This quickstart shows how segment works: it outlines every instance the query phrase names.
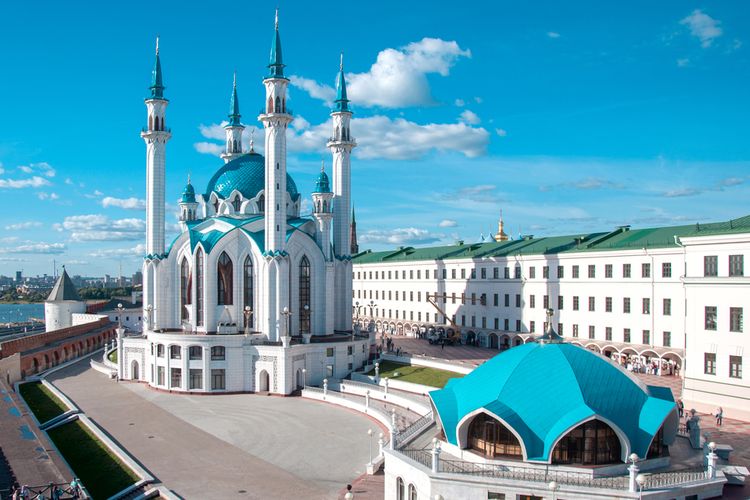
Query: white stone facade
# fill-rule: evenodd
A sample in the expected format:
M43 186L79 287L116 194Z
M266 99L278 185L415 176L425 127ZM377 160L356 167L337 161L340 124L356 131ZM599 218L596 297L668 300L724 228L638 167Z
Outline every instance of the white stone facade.
M294 118L286 105L289 80L284 76L278 23L268 75L262 82L265 89L263 110L258 118L265 130L265 158L252 150L242 153L240 116L236 84L233 89L224 163L210 180L207 189L197 195L189 180L181 198L181 233L166 249L164 245L164 187L166 144L172 133L164 126L167 101L164 95L158 51L150 97L146 99L149 125L141 134L147 144L147 252L144 264L143 337L123 339L121 378L147 381L156 388L180 391L212 391L211 370L225 370L225 383L215 391L268 391L288 395L298 384L292 373L306 366L312 380L321 381L325 371L338 378L361 366L369 355L368 339L352 335L351 310L351 262L348 254L335 255L330 251L335 239L330 226L348 225L350 209L350 156L334 151L334 178L338 180L337 192L316 193L314 199L327 199L328 213L317 213L312 217L300 217L301 198L293 181L287 174L286 128ZM181 350L191 347L204 353L200 360L190 359L187 352L174 360L183 374L180 384L172 384L170 378L175 364L153 352L159 345ZM225 348L225 359L210 359L211 347ZM265 369L271 380L263 385L256 375ZM350 152L355 142L347 140L339 147ZM341 348L351 353L339 359ZM195 370L202 370L200 385ZM169 371L161 377L159 369ZM334 211L329 208L333 197Z
M643 355L684 377L686 407L713 411L721 405L729 418L750 419L750 384L742 369L750 344L742 322L743 311L750 309L750 281L744 268L730 277L729 257L742 260L750 253L750 231L722 235L678 238L678 244L663 248L620 249L483 258L412 260L395 258L367 263L354 262L354 298L360 322L372 322L379 330L394 334L414 335L432 328L448 330L453 326L426 298L427 294L439 294L438 306L458 325L464 340L474 334L480 345L501 349L525 342L530 335L544 332L546 306L554 310L554 327L567 339L608 355ZM706 307L717 307L716 330L705 330ZM717 258L716 276L704 276L704 260L709 255ZM715 354L714 374L710 370L710 355Z

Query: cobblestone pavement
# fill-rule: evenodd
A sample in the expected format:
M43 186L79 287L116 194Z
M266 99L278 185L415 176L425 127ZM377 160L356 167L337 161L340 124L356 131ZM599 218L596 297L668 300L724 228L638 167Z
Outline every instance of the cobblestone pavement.
M9 487L14 479L20 484L36 486L54 483L70 482L71 478L62 460L45 435L37 429L33 419L26 410L18 395L2 381L0 381L0 447L3 463L0 463L0 491Z

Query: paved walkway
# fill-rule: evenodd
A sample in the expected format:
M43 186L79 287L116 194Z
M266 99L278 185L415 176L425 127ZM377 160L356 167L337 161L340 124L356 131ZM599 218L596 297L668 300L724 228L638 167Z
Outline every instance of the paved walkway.
M44 434L37 430L33 419L25 410L25 406L19 399L18 395L0 380L0 451L2 456L0 466L0 491L11 487L13 479L19 483L34 486L44 485L53 482L57 483L68 482L72 479L67 472L64 462L53 448Z
M367 429L376 427L368 417L333 406L296 398L286 398L255 395L193 396L155 392L140 384L113 382L80 362L51 375L50 380L67 395L160 481L179 495L188 498L335 498L343 486L364 473L368 456Z

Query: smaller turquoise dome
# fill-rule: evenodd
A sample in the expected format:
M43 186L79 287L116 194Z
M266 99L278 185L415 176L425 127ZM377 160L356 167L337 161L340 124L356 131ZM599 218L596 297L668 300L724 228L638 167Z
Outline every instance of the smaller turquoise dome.
M183 203L194 203L196 202L194 189L189 180L183 191L181 201Z
M316 181L315 186L315 191L313 192L320 193L331 193L329 178L325 172L322 168L321 171Z

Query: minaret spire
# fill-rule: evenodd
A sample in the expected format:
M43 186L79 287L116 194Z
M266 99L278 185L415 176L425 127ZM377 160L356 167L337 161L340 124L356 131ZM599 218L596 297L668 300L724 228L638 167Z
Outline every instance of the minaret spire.
M230 107L228 117L228 122L225 128L226 141L225 152L220 156L227 162L242 155L242 133L245 127L241 123L241 116L239 106L239 101L237 93L237 74L235 70L233 77L233 86L230 101Z
M279 31L278 13L278 9L277 7L275 18L275 29L270 56L270 61L268 66L269 70L269 74L267 78L284 78L283 69L284 67L282 55L282 50Z
M346 84L343 67L343 52L341 52L340 59L340 65L339 72L337 76L336 87L337 94L334 103L334 112L350 112L348 105L349 101L347 96Z
M157 35L156 41L155 58L155 62L152 74L152 83L149 88L151 92L150 98L155 99L164 99L163 92L165 88L163 84L162 72L159 55L159 38Z

